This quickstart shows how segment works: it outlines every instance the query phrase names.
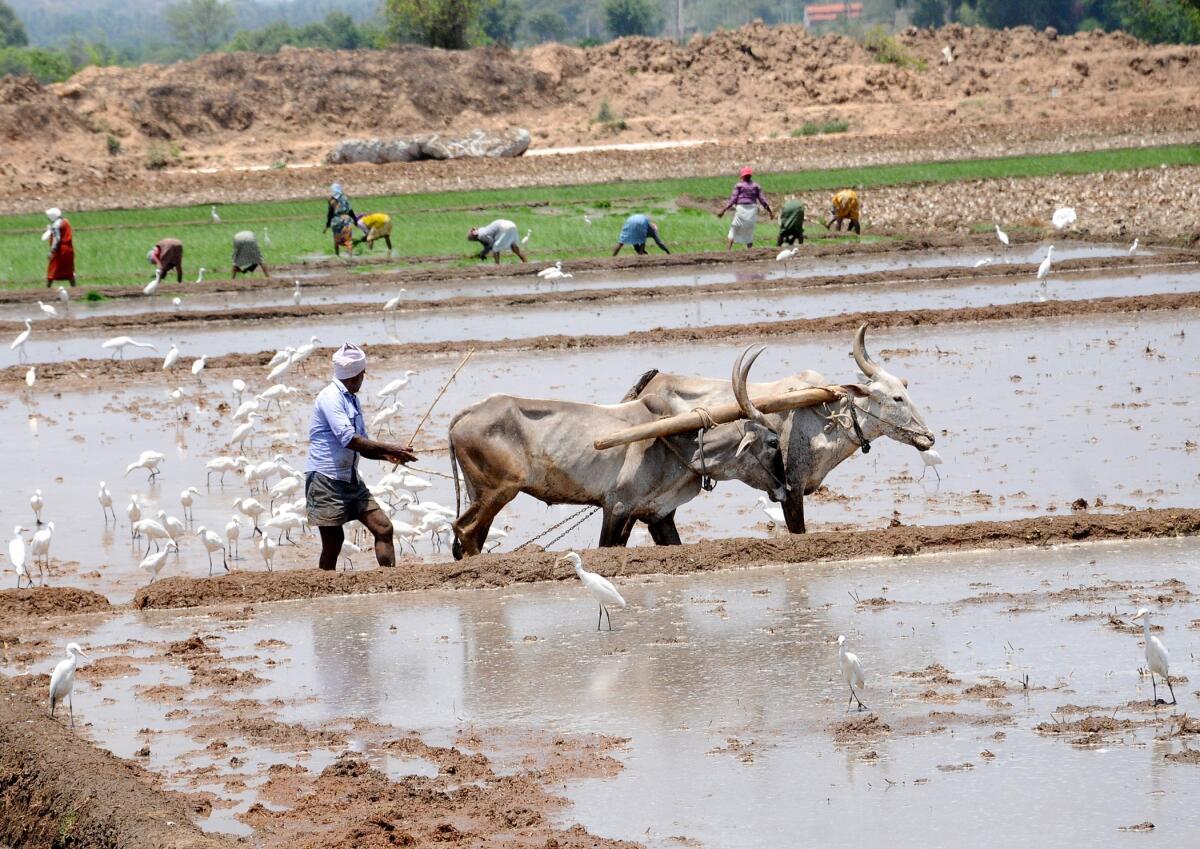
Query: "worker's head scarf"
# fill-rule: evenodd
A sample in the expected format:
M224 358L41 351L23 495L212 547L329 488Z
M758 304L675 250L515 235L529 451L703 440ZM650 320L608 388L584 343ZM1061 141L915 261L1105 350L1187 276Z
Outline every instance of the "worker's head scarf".
M152 248L152 249L148 251L146 257L148 262L152 264L156 263L156 248Z
M335 377L339 380L345 380L353 378L360 374L365 370L367 362L366 354L359 346L346 342L332 356Z
M331 195L336 198L342 197L344 193L343 188L341 184L336 182L331 185Z
M46 214L49 220L52 222L56 221L62 217L62 211L58 208L51 208L46 210Z
M753 176L753 169L748 166L741 168L740 177L744 179Z

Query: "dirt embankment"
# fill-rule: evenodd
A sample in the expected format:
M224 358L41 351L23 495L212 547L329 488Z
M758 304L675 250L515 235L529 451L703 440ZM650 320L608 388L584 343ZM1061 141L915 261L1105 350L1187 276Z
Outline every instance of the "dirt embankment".
M105 597L96 592L68 587L36 587L29 589L6 588L0 591L0 622L15 616L38 616L80 613L103 612L110 609L110 604Z
M316 162L341 137L525 125L533 133L535 147L692 139L731 141L785 137L808 121L845 121L858 141L838 142L825 138L799 142L815 153L847 143L863 151L862 137L901 136L903 147L944 148L948 134L966 146L1061 137L1040 127L1054 125L1073 137L1130 133L1138 145L1164 131L1195 132L1187 106L1200 99L1200 47L1148 46L1124 34L1087 33L1063 38L1025 28L1001 31L953 26L937 31L907 31L896 38L912 59L908 66L881 63L873 52L845 36L810 37L802 27L753 25L676 44L666 39L631 38L587 49L549 44L514 53L491 49L447 53L408 46L382 51L282 50L278 55L217 54L179 65L87 69L65 83L42 88L23 80L9 85L0 101L0 135L7 140L0 164L13 183L9 195L145 175L146 152L153 146L181 151L177 166L218 168ZM391 171L398 176L419 173L426 184L450 174L502 181L509 172L534 180L550 163L503 165L492 162L447 168L448 162ZM662 177L657 155L638 153L626 160L631 176ZM245 180L262 184L328 182L328 173L286 176L273 172ZM226 191L243 182L202 175L196 185ZM706 167L728 172L731 150L707 158ZM617 120L595 120L603 103ZM109 136L121 142L120 153L108 154ZM696 155L684 151L678 161L682 168ZM942 47L952 48L954 61L944 62Z
M153 789L154 778L138 767L90 745L47 715L35 704L33 691L19 688L13 680L0 676L0 845L34 847L84 847L94 849L233 849L236 843L207 836L191 823L189 812L181 801Z
M764 564L797 563L882 556L888 557L961 550L1013 548L1099 540L1171 537L1200 534L1200 509L1139 510L1120 515L1093 515L1049 516L1001 522L979 522L941 526L900 526L882 530L813 533L768 539L725 539L671 547L617 548L590 550L584 554L588 569L620 578L648 574L682 574ZM337 595L447 588L494 587L526 582L573 579L574 571L558 561L559 553L532 551L480 556L448 565L404 561L394 569L352 573L323 573L316 571L244 572L208 579L174 577L163 579L139 590L133 602L136 608L173 608L239 602L258 602Z

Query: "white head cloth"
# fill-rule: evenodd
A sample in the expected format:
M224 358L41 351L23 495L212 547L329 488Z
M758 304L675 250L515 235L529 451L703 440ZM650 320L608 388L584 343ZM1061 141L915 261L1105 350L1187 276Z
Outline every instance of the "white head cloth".
M346 380L357 376L365 370L367 362L367 356L359 346L346 342L332 356L335 377L339 380Z
M57 220L62 217L61 209L57 208L51 208L46 210L46 214L49 220L53 222Z

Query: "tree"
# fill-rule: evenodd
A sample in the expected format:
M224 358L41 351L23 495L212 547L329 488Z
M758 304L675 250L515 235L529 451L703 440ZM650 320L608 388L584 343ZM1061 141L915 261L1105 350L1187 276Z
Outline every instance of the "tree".
M534 41L539 43L546 42L561 42L566 39L568 32L568 25L563 16L557 12L550 10L542 10L530 15L527 24L527 28Z
M480 11L480 24L483 31L493 43L510 46L514 43L523 18L523 9L520 0L485 0Z
M1200 43L1200 11L1181 0L1114 0L1113 9L1120 17L1121 28L1140 39L1153 43L1182 43L1193 44Z
M915 0L911 17L912 25L919 27L938 27L944 25L946 12L944 0Z
M975 7L983 24L995 28L1002 28L1029 25L1039 29L1051 26L1062 32L1073 32L1079 19L1078 6L1075 0L977 0Z
M662 26L662 17L657 4L649 0L604 0L604 14L608 28L614 37L637 35L653 35L659 32Z
M448 49L464 49L468 47L472 28L478 24L479 10L479 0L386 0L385 7L389 30L395 41L417 41L432 47Z
M166 8L165 18L176 41L194 53L212 52L229 40L233 29L233 12L228 3L221 0L180 0Z
M25 28L12 9L4 0L0 0L0 47L19 47L27 45L28 40Z

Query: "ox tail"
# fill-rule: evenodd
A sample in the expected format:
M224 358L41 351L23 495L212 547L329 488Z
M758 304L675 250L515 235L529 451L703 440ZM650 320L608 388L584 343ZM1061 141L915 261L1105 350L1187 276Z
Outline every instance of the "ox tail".
M461 489L459 469L459 464L452 436L449 442L449 451L452 474L454 482L456 507L456 518L461 517Z
M622 402L627 402L637 400L641 393L652 379L659 374L659 369L651 369L643 374L622 399Z

